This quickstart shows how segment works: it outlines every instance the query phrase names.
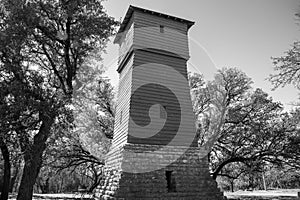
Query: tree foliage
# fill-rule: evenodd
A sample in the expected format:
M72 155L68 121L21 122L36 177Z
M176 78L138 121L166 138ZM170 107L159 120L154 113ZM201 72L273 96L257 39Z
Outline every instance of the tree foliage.
M101 77L102 71L97 72L97 67L93 65L84 67L85 73L80 73L77 82L80 82L80 87L75 90L73 102L73 111L74 121L70 126L62 127L57 134L54 134L50 141L51 145L46 152L45 158L54 171L69 171L86 177L90 179L89 183L84 183L90 193L99 183L103 177L102 168L104 165L104 157L110 146L113 133L114 113L114 96L113 89L108 80Z
M286 54L280 57L274 57L272 58L274 66L275 73L270 75L268 79L274 85L274 89L278 88L279 86L283 87L287 85L287 84L291 84L295 86L296 88L300 89L300 41L295 41L291 46L291 48L284 53ZM299 12L295 14L298 20L300 19L300 12Z
M293 84L296 88L300 89L300 42L296 41L288 51L286 51L284 56L271 58L273 59L273 61L275 73L271 75L270 75L269 79L276 89L280 86L284 87L288 84Z
M71 106L75 84L75 80L79 70L91 58L99 58L109 36L113 34L117 22L106 14L103 8L101 0L78 1L74 0L52 0L48 1L42 0L18 0L14 1L6 0L1 0L0 19L0 72L1 90L5 105L11 111L2 118L8 123L8 127L16 134L25 162L22 178L17 199L31 199L33 186L42 164L42 156L47 145L47 141L54 131L55 125L59 124L60 120L73 121Z
M193 86L192 93L195 113L199 123L200 145L206 145L210 146L210 161L212 173L214 178L221 175L233 180L242 174L247 172L243 168L257 171L260 172L264 165L271 163L279 166L286 165L295 167L299 167L299 155L298 150L300 147L297 123L295 120L295 114L284 113L281 104L273 101L271 97L266 93L260 89L251 90L251 79L242 72L236 69L224 68L218 72L213 81L205 83L199 75L190 76L191 84ZM231 171L232 165L240 166L240 172Z

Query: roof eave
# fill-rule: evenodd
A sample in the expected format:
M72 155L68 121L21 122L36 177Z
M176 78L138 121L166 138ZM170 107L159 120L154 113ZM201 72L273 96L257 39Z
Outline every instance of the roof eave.
M196 22L191 21L181 18L165 14L150 10L134 6L130 5L127 11L119 29L113 42L114 44L119 43L120 38L122 37L122 33L123 33L134 11L139 11L155 15L160 16L177 21L187 24L188 31L195 23Z

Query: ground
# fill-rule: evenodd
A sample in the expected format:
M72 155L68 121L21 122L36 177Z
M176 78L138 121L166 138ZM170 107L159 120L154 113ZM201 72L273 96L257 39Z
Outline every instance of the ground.
M238 199L252 199L259 200L263 199L278 200L287 200L298 199L300 200L300 189L289 189L287 190L278 190L258 191L238 191L233 193L229 192L226 192L224 193L227 198L231 200Z
M226 192L224 193L228 200L300 200L300 189L289 189L287 190L279 190L257 191L238 191L233 193L231 192ZM48 199L55 200L73 200L78 199L88 200L93 199L92 195L84 194L34 194L34 200L39 200L43 199L44 200ZM10 195L10 200L14 200L16 199L16 195Z

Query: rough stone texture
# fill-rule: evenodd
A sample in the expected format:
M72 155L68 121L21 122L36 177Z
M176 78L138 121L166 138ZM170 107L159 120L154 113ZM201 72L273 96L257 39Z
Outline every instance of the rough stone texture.
M107 155L105 171L106 178L96 190L96 198L101 199L136 200L141 199L154 199L161 200L165 199L176 200L182 199L187 200L220 200L224 198L222 192L217 188L217 184L211 177L208 170L208 164L207 157L203 155L204 151L197 147L190 147L183 153L186 147L174 146L164 147L165 151L158 151L162 146L156 145L126 144L125 146L114 149ZM166 171L172 171L172 176L174 176L176 183L176 192L168 192L167 186ZM134 171L139 172L140 170L149 171L142 173L128 173L128 171ZM158 170L150 171L154 166ZM169 162L175 160L175 162Z

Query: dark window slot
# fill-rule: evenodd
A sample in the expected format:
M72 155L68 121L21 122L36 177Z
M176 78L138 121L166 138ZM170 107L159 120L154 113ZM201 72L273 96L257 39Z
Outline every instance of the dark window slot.
M168 192L176 192L176 183L175 178L173 172L174 171L166 171L166 175L167 185Z

